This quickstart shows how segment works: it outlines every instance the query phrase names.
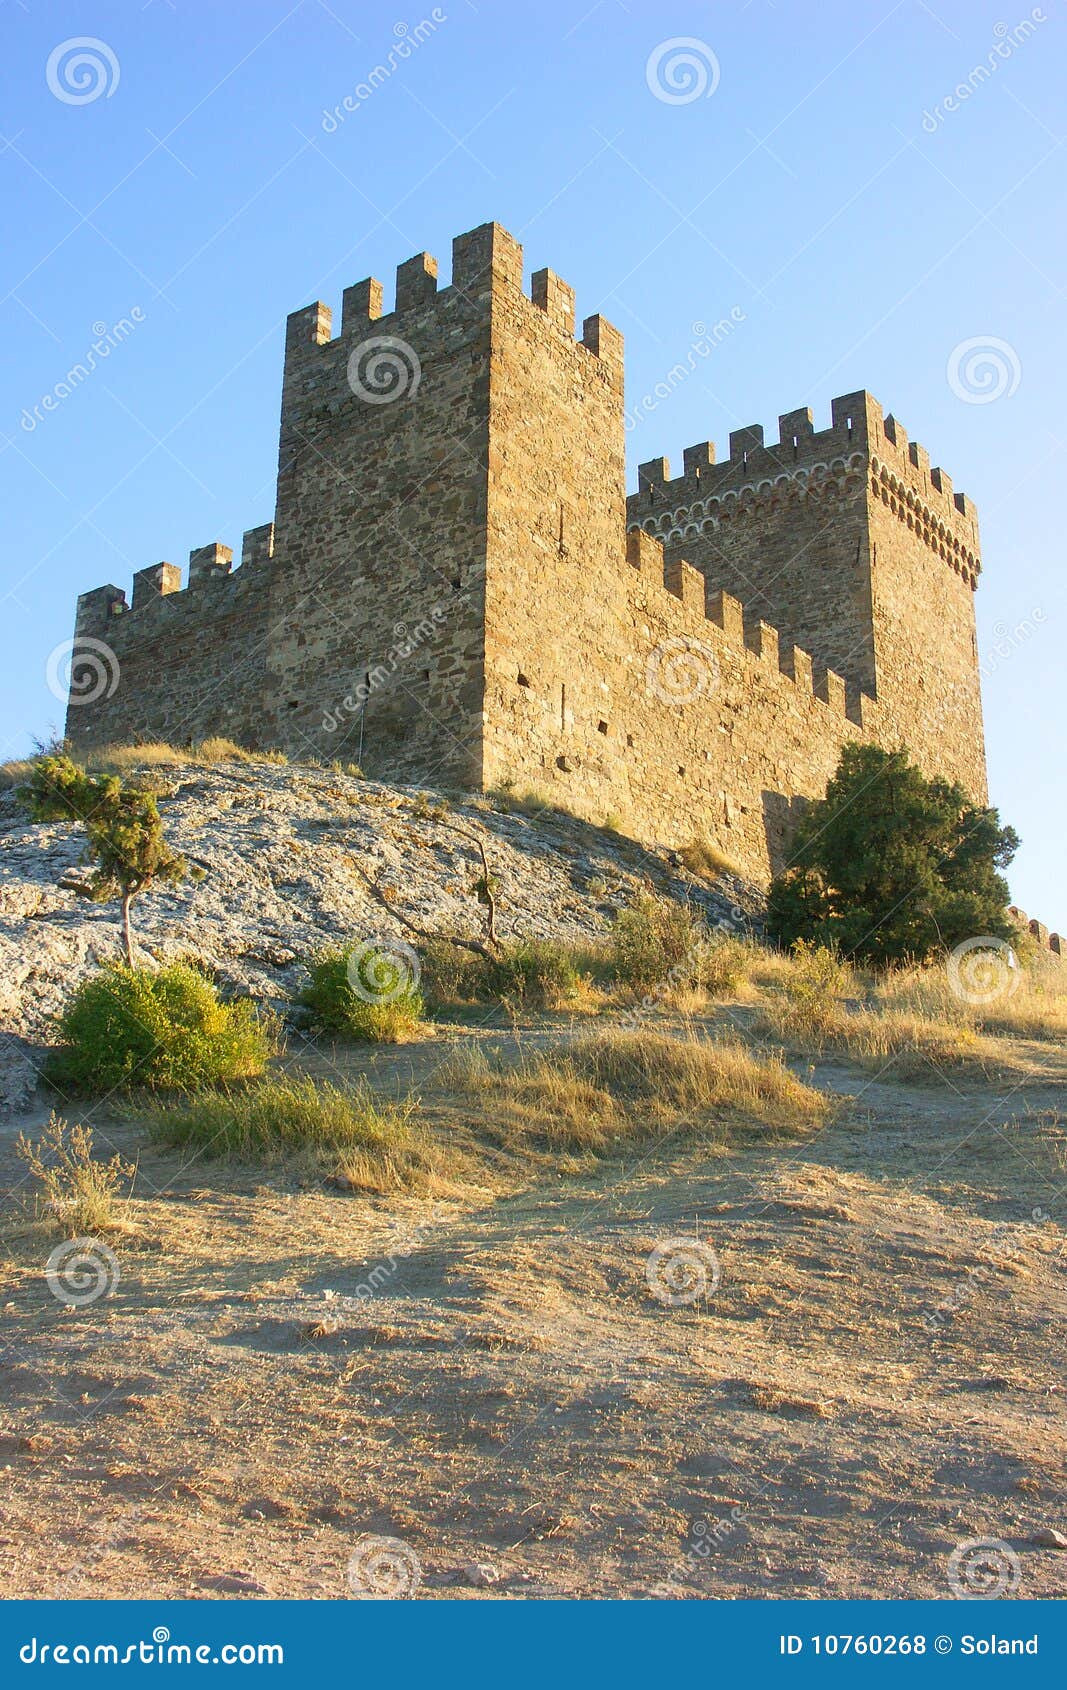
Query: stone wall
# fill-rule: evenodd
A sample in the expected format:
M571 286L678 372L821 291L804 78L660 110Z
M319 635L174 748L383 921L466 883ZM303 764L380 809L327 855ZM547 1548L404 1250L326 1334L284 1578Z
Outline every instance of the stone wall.
M964 494L954 494L948 476L929 465L928 454L890 417L871 453L868 490L872 557L872 602L878 700L883 713L884 733L906 746L926 770L960 782L980 802L988 798L974 600L980 567L976 508Z
M730 433L730 458L718 465L711 441L685 449L683 474L672 479L665 458L639 466L639 490L628 503L628 521L662 540L670 560L683 558L704 573L710 591L723 590L745 602L750 614L777 626L783 639L811 653L817 666L830 666L846 678L852 695L875 691L875 666L870 609L871 591L866 492L867 395L860 393L833 400L832 427L816 433L809 410L786 413L779 420L779 443L764 446L762 426L754 425Z
M851 708L861 690L878 699L883 742L906 747L928 771L960 782L983 802L987 794L973 595L980 569L976 507L949 479L868 392L857 392L833 400L831 428L816 432L808 409L781 415L778 443L766 447L758 425L730 433L730 460L717 465L711 442L685 449L683 474L672 479L665 458L640 465L638 492L628 500L628 522L663 540L669 562L685 559L704 573L709 591L723 589L745 600L747 614L763 616L812 655L817 682L826 665L845 676Z
M266 685L270 572L269 552L258 561L248 560L232 575L224 548L218 569L197 571L197 560L215 546L192 553L190 587L180 592L181 571L167 562L141 571L135 579L132 606L127 606L124 591L111 585L80 597L76 624L73 684L65 732L75 747L128 743L149 738L182 743L221 734L251 748L264 748L272 742ZM246 535L248 553L269 548L269 527Z
M748 623L735 597L709 591L703 575L639 531L624 538L622 361L619 336L601 320L586 321L583 344L574 343L573 295L551 274L535 277L532 302L513 279L494 299L486 613L484 781L532 791L599 824L611 817L627 832L673 845L704 836L745 871L761 877L783 860L788 829L799 800L822 792L844 742L873 732L878 711L857 687L847 716L844 679L824 667L813 677L811 660L755 615ZM864 507L864 476L853 471L848 496Z

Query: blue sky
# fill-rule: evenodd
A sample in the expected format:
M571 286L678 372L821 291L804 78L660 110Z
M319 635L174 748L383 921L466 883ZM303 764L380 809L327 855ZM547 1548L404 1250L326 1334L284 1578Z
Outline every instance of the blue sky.
M451 236L493 218L524 240L529 270L549 264L577 288L579 317L601 310L626 334L628 399L648 394L693 344L694 326L735 314L729 335L629 435L631 464L713 437L725 456L728 430L807 404L826 427L831 396L867 386L979 505L985 572L978 596L992 798L1025 841L1010 876L1015 899L1055 928L1067 922L1058 866L1067 816L1055 720L1062 720L1063 571L1065 178L1061 122L1065 64L1063 7L918 0L701 6L603 2L365 6L342 0L33 4L3 0L3 400L0 412L0 480L5 520L0 758L18 754L63 721L48 682L48 657L71 632L75 594L219 538L239 549L241 530L271 519L284 316L317 297L339 310L342 287L373 272L390 290L395 263L426 248L448 273ZM91 376L47 409L41 404L101 333L129 322ZM694 40L694 82L673 85L656 49L680 36ZM86 36L97 42L85 83L60 46ZM349 112L342 105L394 48L391 73ZM967 364L964 342L990 351Z

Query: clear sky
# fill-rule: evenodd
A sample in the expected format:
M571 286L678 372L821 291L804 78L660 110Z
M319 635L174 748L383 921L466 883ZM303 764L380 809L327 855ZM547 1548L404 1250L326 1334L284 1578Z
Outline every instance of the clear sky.
M49 655L71 634L75 595L218 539L239 548L242 530L271 520L285 314L319 297L339 311L342 287L373 273L391 290L395 263L427 249L447 281L452 235L494 218L524 241L529 270L548 264L577 288L579 317L601 311L626 335L628 403L648 396L694 344L694 326L733 316L729 333L629 434L631 486L637 463L711 437L725 456L728 430L807 404L825 428L832 396L868 387L979 505L985 570L977 598L992 798L1025 841L1010 876L1015 899L1054 928L1067 925L1062 842L1067 823L1063 768L1064 259L1067 255L1062 94L1067 66L1063 4L999 0L761 0L711 6L625 0L353 4L348 0L133 0L127 5L2 1L3 385L0 472L4 519L0 757L14 756L62 724L62 705L49 688ZM64 375L124 318L105 359L63 396ZM661 45L686 37L689 67Z

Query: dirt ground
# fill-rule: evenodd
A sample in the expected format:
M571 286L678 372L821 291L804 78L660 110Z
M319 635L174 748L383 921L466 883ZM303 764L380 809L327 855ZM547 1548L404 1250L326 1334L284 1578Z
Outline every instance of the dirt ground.
M1051 1045L1015 1046L1023 1077L990 1086L935 1073L916 1083L825 1063L811 1077L846 1100L832 1124L799 1144L751 1143L717 1153L674 1138L517 1189L503 1177L441 1197L358 1197L284 1171L199 1162L145 1147L136 1125L93 1116L100 1151L108 1141L139 1157L129 1236L113 1241L121 1277L109 1295L79 1307L57 1302L43 1278L42 1232L27 1231L14 1133L47 1118L47 1107L1 1130L0 1179L6 1189L0 1369L0 1593L9 1597L415 1596L548 1597L951 1596L950 1556L976 1538L994 1538L1006 1596L1067 1595L1067 1552L1030 1542L1048 1528L1065 1529L1062 1323L1067 1301L1063 1216L1066 1054ZM440 1039L391 1051L309 1053L306 1067L366 1072L385 1094L414 1088L442 1130L464 1136L463 1106L437 1090ZM666 1301L649 1254L680 1249L707 1271L692 1301ZM569 1036L558 1020L519 1036L528 1048ZM464 1035L508 1053L516 1034L480 1028Z

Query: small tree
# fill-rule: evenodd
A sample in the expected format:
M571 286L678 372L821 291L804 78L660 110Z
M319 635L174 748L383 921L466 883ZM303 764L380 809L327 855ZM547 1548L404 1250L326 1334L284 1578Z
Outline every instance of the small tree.
M124 784L116 775L92 775L77 767L65 753L46 754L34 762L28 783L21 789L22 800L36 821L76 821L85 828L88 843L86 857L96 867L86 892L95 903L121 899L123 944L128 967L134 966L130 911L133 898L156 881L175 883L185 875L185 860L170 849L166 842L155 798Z
M769 932L787 946L801 938L875 964L927 960L936 950L979 935L1010 939L1015 931L1007 915L1008 885L997 870L1009 864L1020 843L1014 829L1001 825L996 809L973 803L960 786L925 778L903 751L891 753L870 745L845 745L824 799L811 804L793 839L790 866L771 883L768 904Z

